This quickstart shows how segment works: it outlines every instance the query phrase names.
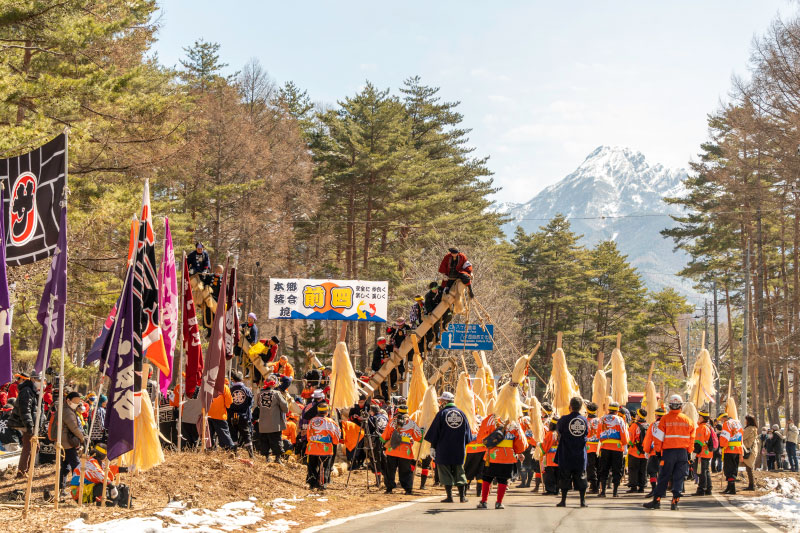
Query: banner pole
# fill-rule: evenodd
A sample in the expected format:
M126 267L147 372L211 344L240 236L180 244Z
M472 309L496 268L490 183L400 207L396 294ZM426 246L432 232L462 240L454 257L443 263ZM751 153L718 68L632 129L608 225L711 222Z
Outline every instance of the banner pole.
M180 322L181 326L179 332L180 347L178 373L179 371L178 416L177 439L177 450L180 454L182 445L182 414L185 385L183 365L184 349L183 324L184 317L185 312L184 308L185 304L185 290L184 283L186 272L182 272L181 285L181 293L180 298L181 306ZM182 271L186 265L186 252L183 252Z
M56 494L54 506L57 511L58 507L60 494L60 466L62 439L63 417L63 407L65 383L64 370L65 349L66 337L65 332L62 332L62 341L60 349L59 390L58 416L56 452ZM68 200L69 189L68 188L68 165L69 143L69 127L66 127L64 131L65 138L64 189L64 196L62 200L64 209L66 209ZM64 317L66 317L67 311L67 303L65 300L63 311ZM68 240L68 225L65 218L65 226L64 230ZM83 467L80 471L81 481L83 480ZM65 249L62 253L68 253ZM66 328L66 319L65 321L65 330Z
M42 402L44 388L44 375L40 375L41 384L38 396L35 422L34 427L34 432L31 438L31 450L26 489L23 513L23 518L26 518L29 509L33 478L38 450L39 429L41 420ZM52 321L52 312L54 305L54 296L51 294L48 306L47 330L48 334L45 337L45 353L47 353L50 347L49 345L50 337L49 333ZM60 492L56 497L60 497ZM59 385L63 387L63 383ZM42 373L44 374L44 368Z

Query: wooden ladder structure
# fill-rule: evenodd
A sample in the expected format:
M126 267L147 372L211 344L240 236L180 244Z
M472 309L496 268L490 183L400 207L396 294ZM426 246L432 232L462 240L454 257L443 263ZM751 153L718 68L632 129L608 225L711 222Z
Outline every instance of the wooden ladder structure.
M374 374L364 388L368 396L372 396L377 389L387 379L390 374L402 361L407 360L407 356L413 349L416 343L412 339L412 335L407 335L399 349L393 352L380 369ZM464 293L466 286L458 279L450 288L447 294L443 294L441 301L431 313L425 316L422 322L413 332L417 338L424 338L430 329L434 326L455 303L459 295Z

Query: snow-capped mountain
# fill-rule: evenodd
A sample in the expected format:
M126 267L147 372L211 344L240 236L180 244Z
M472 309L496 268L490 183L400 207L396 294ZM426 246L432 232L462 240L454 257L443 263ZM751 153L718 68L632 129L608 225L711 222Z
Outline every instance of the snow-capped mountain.
M680 208L665 203L662 198L680 196L685 192L683 181L688 175L684 169L669 169L660 164L650 165L642 154L625 148L600 146L587 156L576 170L557 183L544 189L531 200L523 204L505 203L496 205L495 209L508 215L511 221L502 228L510 239L518 226L530 233L547 224L548 220L560 213L569 217L573 232L583 235L582 243L590 247L602 240L614 239L620 250L639 271L648 287L656 291L670 285L686 296L699 297L691 284L675 275L688 262L688 256L681 251L673 251L673 240L663 238L659 232L675 223L666 215L680 213Z

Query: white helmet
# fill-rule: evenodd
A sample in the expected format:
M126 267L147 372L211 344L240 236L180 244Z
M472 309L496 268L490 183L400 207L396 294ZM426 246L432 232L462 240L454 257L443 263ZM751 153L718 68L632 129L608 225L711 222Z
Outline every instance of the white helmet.
M670 409L674 410L681 409L683 405L683 401L679 394L674 394L669 397L668 404Z

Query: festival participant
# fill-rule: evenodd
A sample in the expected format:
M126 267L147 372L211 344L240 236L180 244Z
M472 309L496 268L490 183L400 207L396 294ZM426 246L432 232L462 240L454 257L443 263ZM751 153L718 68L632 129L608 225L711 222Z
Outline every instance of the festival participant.
M61 435L61 444L64 451L64 458L61 467L60 479L61 483L60 487L65 489L70 480L72 472L80 464L79 457L79 451L84 444L85 436L80 419L80 415L77 411L82 402L81 395L77 392L73 391L68 394L65 399L65 407L63 410L63 419ZM56 434L55 427L53 434Z
M18 394L19 388L24 382L30 379L26 373L19 373L14 375L15 380L9 385L8 392L8 398L17 398Z
M289 411L287 414L286 429L283 430L281 434L282 444L282 448L285 456L295 454L299 455L295 450L298 439L298 426L297 424L299 416Z
M246 449L251 458L254 457L252 439L252 416L253 396L251 390L242 381L242 374L235 370L231 375L232 384L230 388L232 402L228 410L228 417L232 440L234 441L236 450L242 448Z
M415 459L412 443L422 441L422 430L408 415L408 406L400 405L397 409L395 414L386 426L381 436L381 440L386 446L386 459L387 465L384 482L386 487L385 492L390 495L397 484L394 479L397 472L400 483L406 494L412 494L414 477L413 470Z
M495 509L504 509L503 500L517 455L523 452L527 444L527 440L521 430L519 424L515 421L498 420L492 413L486 417L482 422L478 433L477 440L486 446L484 470L482 476L481 499L477 507L479 509L487 509L487 501L491 488L492 482L496 480L498 484Z
M534 475L533 468L533 460L532 456L533 452L536 448L537 444L533 436L533 431L531 425L529 408L523 408L523 416L519 418L519 423L526 438L527 446L522 455L522 459L518 461L518 466L520 474L520 483L516 488L529 488Z
M373 472L376 476L376 484L379 488L387 470L387 461L383 444L381 440L381 436L388 425L388 417L386 413L374 399L370 405L370 414L367 420L367 433L371 441L371 449L374 457Z
M581 397L572 397L569 404L570 414L560 418L557 424L557 430L559 437L556 459L559 471L559 486L561 490L561 500L556 506L565 508L567 493L571 487L579 492L581 507L586 507L585 496L587 487L586 470L587 459L586 452L586 443L588 438L589 426L588 420L580 414L583 404Z
M364 432L359 423L341 418L341 433L343 437L348 465L353 470L357 470L363 465L364 457L363 448L359 446L364 437Z
M234 445L230 432L228 422L228 409L232 404L232 397L227 378L224 387L223 393L212 400L207 414L208 418L209 436L211 440L212 448L214 445L214 437L216 436L220 446L226 450L233 449Z
M597 418L597 404L590 402L586 404L587 417L589 425L589 429L586 447L587 451L587 478L589 485L588 494L596 494L599 492L598 485L598 462L599 440L597 430L599 426L599 418Z
M471 284L473 276L473 268L465 254L454 247L451 247L440 263L439 272L445 277L442 282L442 287L445 294L449 291L450 286L457 280L461 280L468 288L470 299L474 296Z
M327 416L329 408L327 402L322 402L317 405L317 416L312 419L308 427L307 438L308 445L306 450L307 460L307 476L306 480L311 489L325 489L325 485L330 478L331 464L329 458L335 455L336 447L339 443L341 436L340 429L332 419Z
M22 435L22 448L16 478L26 478L30 462L30 456L32 444L31 440L33 436L38 398L38 392L43 386L41 374L34 371L29 378L18 379L18 396L9 396L16 399L9 421L10 427L19 431Z
M659 428L659 423L665 412L664 407L660 406L655 410L656 420L648 427L643 444L643 448L647 456L647 463L646 468L651 490L645 497L652 497L655 490L661 458L661 441L663 438L663 432Z
M559 478L558 465L556 457L558 441L557 424L559 420L558 415L553 415L549 420L543 441L541 445L541 454L542 458L541 465L545 494L558 495L558 482Z
M294 370L292 366L288 361L288 359L284 354L275 362L271 364L272 374L279 376L280 385L276 388L280 391L284 392L288 389L292 382L294 377Z
M483 443L477 440L477 427L471 435L471 440L467 445L465 450L466 454L464 468L467 481L467 486L466 491L469 491L469 487L472 480L476 480L476 496L480 498L482 486L482 474L486 449ZM479 427L482 422L482 418L479 414L476 417Z
M662 455L662 460L657 483L652 501L642 505L646 509L660 509L660 499L666 494L668 482L672 482L672 495L671 510L677 510L685 479L688 473L689 455L694 448L695 426L694 422L681 412L684 400L676 394L669 397L669 412L660 419L658 427L658 433L654 433L653 438L659 441Z
M731 418L726 412L719 415L717 420L722 422L722 430L719 436L719 445L723 452L723 471L728 485L722 494L736 494L736 482L739 464L742 453L743 429L738 420Z
M425 314L424 301L424 297L421 295L416 295L414 298L414 303L411 308L409 314L409 324L412 329L416 329L420 325Z
M256 344L258 341L258 328L256 324L257 317L255 313L252 312L248 313L246 325L242 326L242 330L245 338L251 346Z
M698 486L694 496L712 495L710 464L714 449L719 447L715 445L717 439L711 424L710 414L708 410L700 410L698 414L697 426L694 443L694 453L696 457L697 465L695 471L698 475Z
M390 348L385 337L378 337L375 348L373 354L371 368L373 372L377 372L391 356ZM383 399L387 401L390 399L390 386L392 391L396 389L396 383L398 379L398 370L402 375L405 371L404 361L401 361L397 368L393 369L389 375L389 379L385 380L381 383L381 391Z
M195 246L195 250L191 252L187 255L187 261L189 268L189 272L190 276L198 274L204 283L208 282L207 277L210 270L210 261L208 253L205 250L203 243L198 241Z
M636 418L630 425L628 429L629 442L628 449L628 484L629 488L628 493L644 493L644 488L646 484L646 473L647 459L643 444L647 432L648 426L646 423L647 411L641 408L636 411Z
M274 462L281 463L283 452L281 438L282 431L286 429L286 415L288 411L288 404L282 392L273 389L276 385L275 379L271 376L264 384L263 388L257 395L255 408L253 414L254 419L258 421L259 441L261 452L269 463L270 452L275 456ZM314 417L318 416L315 409Z
M22 434L17 430L10 427L9 422L16 398L12 398L0 408L0 451L12 452L20 449L22 441Z
M606 497L607 481L611 473L613 487L613 497L618 497L618 488L622 477L624 466L624 449L628 442L628 432L624 419L617 414L620 407L618 403L612 401L608 407L609 413L601 418L598 427L598 438L600 443L599 472L599 479L601 490L597 497Z
M446 496L442 503L453 503L452 486L456 485L461 504L467 502L466 492L467 488L467 481L464 470L465 450L472 437L472 431L465 414L454 404L455 398L451 392L444 391L439 398L440 410L434 418L424 437L435 451L435 457L439 479L445 488Z
M399 352L404 341L411 331L411 328L404 317L398 317L394 326L387 328L387 331L393 351ZM405 366L400 372L400 380L403 382L405 370ZM413 354L413 351L409 351L407 358L411 362Z
M84 485L82 495L82 503L88 504L94 502L99 506L102 498L103 482L105 477L107 491L106 506L118 505L123 508L128 506L127 488L123 485L117 486L113 483L120 472L127 472L127 467L120 467L114 463L108 466L107 476L104 475L104 468L102 464L106 457L106 449L104 444L97 444L92 448L91 456L83 466ZM80 483L81 467L80 465L72 471L74 472L70 481L70 493L73 500L77 501L80 490Z

